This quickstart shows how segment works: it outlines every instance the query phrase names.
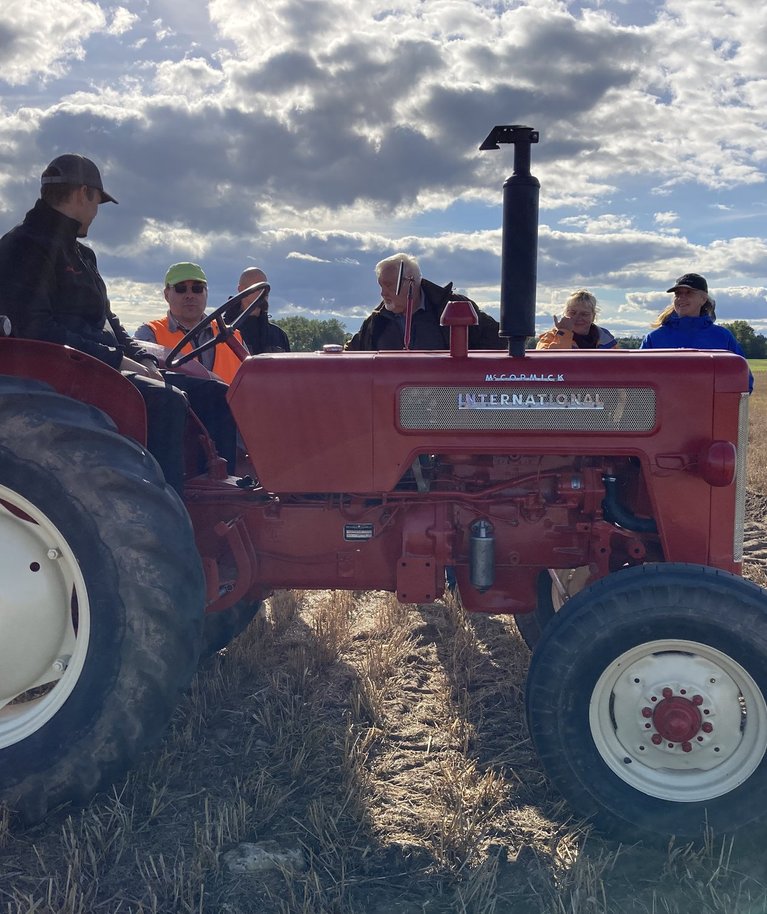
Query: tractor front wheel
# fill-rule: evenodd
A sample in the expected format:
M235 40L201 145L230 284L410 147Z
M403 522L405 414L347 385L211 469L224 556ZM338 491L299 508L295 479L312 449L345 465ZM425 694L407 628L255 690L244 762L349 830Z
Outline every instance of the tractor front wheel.
M640 566L608 576L566 603L546 630L532 657L527 686L527 718L532 738L550 780L578 813L592 820L603 832L633 841L639 836L701 838L708 827L716 833L730 833L767 818L767 592L734 575L705 567L670 564Z

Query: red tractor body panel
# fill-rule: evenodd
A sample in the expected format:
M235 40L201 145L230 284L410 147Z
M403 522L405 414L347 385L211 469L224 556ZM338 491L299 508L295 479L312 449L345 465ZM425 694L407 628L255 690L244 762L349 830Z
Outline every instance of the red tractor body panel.
M268 354L247 360L230 389L229 402L263 486L274 492L382 492L393 488L418 452L562 454L565 436L569 451L581 454L643 454L653 461L660 455L683 454L687 463L696 461L700 446L717 437L732 440L737 430L737 406L747 372L745 360L722 352L697 353L690 351L535 352L521 362L496 353L473 353L467 359L454 359L447 352ZM595 394L605 389L649 391L655 402L651 421L633 429L613 418L622 404L615 404L601 434L597 422L579 429L551 421L577 409L569 392L574 389ZM408 420L404 400L416 388L474 395L473 403L456 406L453 423L436 414L443 404L416 403L420 414ZM714 395L733 394L723 416L713 413ZM659 475L681 468L677 461L663 459L652 471ZM562 388L568 391L569 408L555 402ZM597 404L591 415L608 413ZM492 421L475 421L481 412Z
M535 606L535 581L542 569L590 566L593 581L623 566L658 560L704 564L739 573L748 371L744 360L727 352L582 352L530 352L523 360L495 352L473 352L461 358L447 352L266 354L245 360L228 394L258 484L246 488L212 474L188 480L187 502L207 576L209 610L222 610L244 595L257 599L278 588L389 589L406 602L429 602L444 592L446 567L453 570L467 609L524 613ZM0 339L2 373L45 380L59 392L103 409L123 433L145 443L145 410L139 393L120 373L76 350L40 342ZM481 543L474 542L477 523L491 525L493 563L487 580L472 583ZM628 521L604 507L610 485Z
M253 490L233 490L222 515L221 493L202 484L190 486L188 504L198 532L201 553L230 568L231 579L250 575L253 594L280 587L394 590L402 601L424 602L443 593L445 568L453 567L465 606L476 611L528 612L535 604L535 580L541 569L590 565L594 580L627 565L659 560L698 563L740 572L738 517L743 490L742 466L736 479L748 385L747 364L740 357L719 351L589 352L532 352L523 360L485 351L458 358L447 352L266 354L246 360L230 389L229 401L260 485ZM480 521L492 527L493 579L471 584L482 545L474 542L475 525ZM614 492L612 509L605 507L608 487ZM251 556L239 565L231 556Z

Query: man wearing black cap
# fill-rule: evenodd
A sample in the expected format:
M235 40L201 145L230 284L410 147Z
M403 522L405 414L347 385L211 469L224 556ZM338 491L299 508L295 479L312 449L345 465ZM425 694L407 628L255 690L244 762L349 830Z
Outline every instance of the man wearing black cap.
M698 273L685 273L666 292L675 294L672 303L665 308L653 324L654 329L646 335L641 344L642 349L659 349L682 348L705 350L727 350L745 357L740 345L729 330L715 323L715 303L709 292L706 279ZM749 371L749 390L753 389L753 377Z
M99 170L93 162L81 155L65 154L54 159L42 174L41 196L22 222L0 239L0 307L11 319L14 334L72 346L97 358L115 368L162 380L153 358L134 342L111 312L105 285L97 269L95 253L77 240L86 236L102 202L118 202L104 190Z
M167 481L180 493L183 488L183 433L188 407L186 395L168 384L158 368L156 359L131 338L111 311L105 283L99 273L94 252L77 239L85 238L102 202L118 202L104 190L99 169L89 158L72 153L56 157L42 173L40 198L21 223L0 238L0 311L10 316L13 335L72 346L127 374L146 402L148 446L164 470ZM233 465L235 446L233 422L225 440L215 440L220 453ZM229 412L224 399L226 387L221 384L221 407ZM183 376L173 375L169 380L185 385Z

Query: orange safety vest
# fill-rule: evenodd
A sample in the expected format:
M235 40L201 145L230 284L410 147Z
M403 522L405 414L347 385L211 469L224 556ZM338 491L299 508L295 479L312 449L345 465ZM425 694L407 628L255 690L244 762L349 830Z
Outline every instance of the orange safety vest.
M213 367L212 371L228 384L232 381L241 364L240 360L237 356L227 345L223 343L215 347L215 351ZM168 315L163 318L148 322L148 326L152 329L157 343L171 349L182 339L186 331L178 330L174 332L169 329ZM192 346L189 344L183 348L182 353L191 351ZM215 322L212 326L214 335L218 335L218 329ZM235 331L234 335L242 343L242 339L239 331Z

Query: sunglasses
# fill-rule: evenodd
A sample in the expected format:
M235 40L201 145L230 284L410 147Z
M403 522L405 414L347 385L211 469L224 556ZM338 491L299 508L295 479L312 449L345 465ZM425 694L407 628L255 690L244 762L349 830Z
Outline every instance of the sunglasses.
M199 294L205 291L206 285L199 282L191 282L191 292L195 294ZM179 294L185 294L187 290L187 283L175 283L173 286L174 291Z

